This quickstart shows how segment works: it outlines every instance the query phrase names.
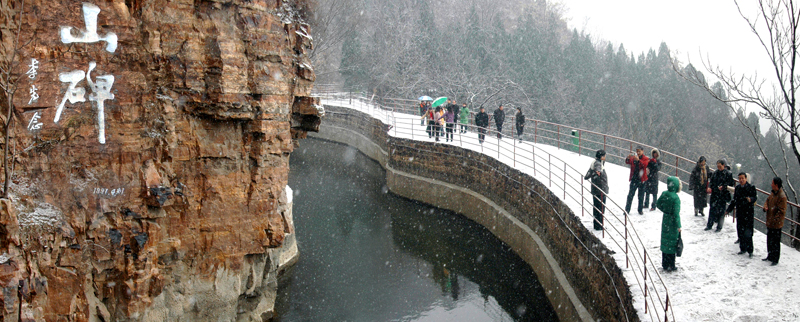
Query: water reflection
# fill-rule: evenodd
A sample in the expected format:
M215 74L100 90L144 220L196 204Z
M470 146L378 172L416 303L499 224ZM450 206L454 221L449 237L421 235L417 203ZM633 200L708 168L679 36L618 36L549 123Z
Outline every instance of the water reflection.
M385 174L378 164L368 159L350 147L307 138L292 155L290 183L295 192L294 215L301 260L283 275L276 305L277 321L555 321L556 316L532 270L508 248L483 228L459 215L395 196L385 188Z

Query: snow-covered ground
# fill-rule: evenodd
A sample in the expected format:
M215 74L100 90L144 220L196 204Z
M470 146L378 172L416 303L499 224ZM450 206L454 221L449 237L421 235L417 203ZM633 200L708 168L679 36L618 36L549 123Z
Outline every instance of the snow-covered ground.
M662 212L645 210L643 215L636 214L636 197L629 218L648 254L648 268L653 269L649 262L655 259L655 266L669 291L674 317L678 321L800 321L800 305L796 305L795 289L800 295L800 278L790 275L800 263L800 252L782 244L780 264L774 267L761 260L766 255L766 234L756 231L753 238L755 251L753 257L737 254L735 223L727 216L722 232L704 231L708 216L694 217L692 195L680 192L681 204L682 236L685 247L682 257L677 257L677 272L663 272L660 268L661 253L659 249ZM450 144L485 153L534 177L551 187L552 191L569 205L587 228L615 252L614 257L624 273L634 295L634 304L642 321L663 320L663 316L656 318L652 309L652 299L648 299L650 311L644 314L644 293L641 288L641 272L635 264L626 269L624 252L610 232L604 237L601 231L592 231L591 205L571 196L575 194L573 188L566 186L567 194L564 199L563 161L577 171L568 170L567 185L579 185L579 178L572 178L569 173L583 174L594 159L550 145L514 142L510 137L499 140L493 135L487 135L484 145L478 144L477 133L469 133L457 135L454 142L446 142L441 137L440 144ZM353 108L395 126L388 131L393 136L431 142L418 116L384 111L367 104L358 103L354 104L347 100L324 99L323 104ZM606 163L610 189L607 214L621 214L628 194L628 168ZM548 160L543 158L549 158L552 165L552 176L547 169ZM666 184L660 183L659 192L666 190ZM656 287L656 297L664 291ZM535 170L532 164L534 154L536 159ZM652 285L648 295L653 297ZM607 218L607 223L615 219ZM498 141L501 148L497 150Z

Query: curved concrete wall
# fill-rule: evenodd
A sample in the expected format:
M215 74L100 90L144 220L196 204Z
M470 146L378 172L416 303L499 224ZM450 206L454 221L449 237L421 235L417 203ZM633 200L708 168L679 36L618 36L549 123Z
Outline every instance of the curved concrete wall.
M326 115L319 132L310 136L351 145L386 168L388 188L395 194L457 212L482 225L507 244L534 269L560 319L565 321L620 320L638 321L625 279L604 245L589 232L567 206L544 185L531 177L482 154L448 145L394 138L387 135L388 126L363 113L335 106L326 106ZM586 251L581 242L588 247L596 250L597 258ZM624 317L623 311L628 311L628 318Z

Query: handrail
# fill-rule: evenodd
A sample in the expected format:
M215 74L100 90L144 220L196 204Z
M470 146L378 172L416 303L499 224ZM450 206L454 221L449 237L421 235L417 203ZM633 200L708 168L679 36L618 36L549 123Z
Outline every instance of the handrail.
M593 151L602 148L607 151L608 161L622 165L627 154L632 152L637 145L649 149L655 148L654 146L620 137L599 132L541 120L530 119L526 121L533 123L534 131L532 141L536 143L540 142L553 145L559 148L571 146L580 154L585 151ZM670 174L674 174L683 184L688 186L688 178L697 161L695 161L671 152L659 149L662 166L668 168ZM391 98L384 98L380 100L390 104L386 108L396 112L401 112L414 115L419 113L417 100ZM790 215L785 216L785 222L791 226L789 232L795 232L800 231L800 223L791 217L795 214L800 214L800 204L788 201ZM504 126L504 132L510 132L512 137L515 133L513 128L515 116L511 114L508 126ZM561 132L562 130L577 131L578 144L574 145L569 139L573 138L571 134ZM782 234L796 243L800 243L800 238L792 234L782 230ZM333 93L329 91L320 91L315 88L315 93L323 93L327 95L349 95L340 93ZM758 188L756 190L763 195L767 196L771 193ZM470 122L474 119L475 111L470 111ZM626 146L621 146L608 142L619 141ZM602 137L602 145L597 138L592 140L592 136ZM753 218L763 224L767 224L763 219ZM322 85L326 88L335 88L331 85ZM531 138L529 132L522 137ZM360 100L367 99L359 96ZM662 173L668 173L665 169ZM549 130L546 126L552 127Z
M502 162L504 158L511 162L510 166L524 172L525 168L533 170L533 176L542 179L547 174L546 181L554 194L562 196L565 203L571 203L580 208L581 216L591 213L594 208L591 193L591 183L587 186L582 173L560 158L536 147L529 140L518 143L513 131L510 136L512 142L496 139L498 132L490 129L484 129L486 138L483 144L476 144L468 140L463 140L459 129L462 124L455 124L452 144L486 153ZM669 316L674 320L667 288L659 273L655 263L635 228L628 220L628 215L612 198L607 198L607 204L617 207L610 209L606 207L601 238L607 238L623 253L626 267L630 267L636 281L632 284L637 286L644 297L644 315L650 315L652 321L667 321ZM417 125L422 120L413 113L409 115L395 111L394 106L384 106L360 97L348 97L339 93L327 93L326 98L337 99L347 98L347 107L367 113L389 125L389 133L397 137L409 137L414 140L426 140L427 133L423 125ZM467 123L468 133L478 133L478 127ZM518 181L497 169L492 169L510 180ZM553 209L559 219L569 229L562 215ZM539 194L529 186L521 185L532 194ZM583 245L586 251L597 258L593 250ZM437 151L424 151L430 153L442 153ZM628 312L623 312L624 317L628 318Z

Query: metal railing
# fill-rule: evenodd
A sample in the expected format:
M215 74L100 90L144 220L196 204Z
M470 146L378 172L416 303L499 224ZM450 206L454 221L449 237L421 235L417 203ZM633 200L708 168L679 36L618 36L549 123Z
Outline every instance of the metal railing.
M523 139L536 143L541 143L555 146L560 149L570 149L581 155L592 156L596 150L603 149L607 154L607 161L624 166L626 158L633 153L636 146L643 146L647 151L656 147L643 143L603 133L550 122L532 119L527 119L525 127L528 133L522 135ZM676 176L687 188L691 170L697 165L695 161L671 152L659 149L662 166L662 173ZM414 115L419 115L419 101L414 100L391 98L375 98L374 102L391 111ZM800 205L793 202L788 202L787 213L784 221L790 228L781 232L785 236L796 245L800 245L800 223L795 215L800 214ZM516 133L514 130L515 118L512 114L503 129L503 133L514 138ZM337 93L338 97L344 97L361 102L369 102L374 101L355 93ZM331 94L337 88L333 85L323 85L318 92ZM771 193L757 188L758 192L765 197ZM475 111L470 111L469 124L474 120ZM756 221L766 225L765 221L755 216Z
M521 171L531 174L541 182L546 183L554 194L561 196L571 209L580 209L581 216L591 215L594 208L591 192L591 184L583 179L583 172L576 169L564 160L536 146L533 142L527 141L518 142L513 132L504 139L497 138L500 133L489 129L483 129L471 124L466 124L467 134L461 133L461 124L455 124L452 144L463 148L481 152ZM618 254L624 254L624 258L616 258L620 263L624 260L635 281L628 281L631 285L637 287L644 300L644 316L650 316L652 321L664 321L675 320L669 298L667 287L660 275L657 265L658 261L649 253L638 232L628 219L628 214L612 198L606 198L606 204L614 207L606 207L600 237L608 241L607 246ZM418 116L419 112L408 108L409 100L384 99L380 103L360 96L347 93L329 92L322 93L318 91L314 94L325 99L325 104L344 107L368 114L390 126L389 135L416 140L433 140L437 135L428 131L427 121ZM481 131L485 131L485 140L481 143L472 137ZM600 261L594 250L582 244L585 250ZM556 142L560 142L557 132L543 129L541 134L550 133L556 136ZM564 217L553 208L563 225L569 229ZM538 195L537 191L520 183L532 195ZM511 180L517 181L502 171L494 169L501 175ZM534 139L547 140L553 139L545 135L540 135ZM621 312L626 319L632 312ZM441 133L446 134L446 128L442 127ZM626 307L619 298L622 309ZM430 153L441 153L436 151L426 151ZM444 137L439 136L439 140L444 141ZM430 130L439 131L438 127Z

